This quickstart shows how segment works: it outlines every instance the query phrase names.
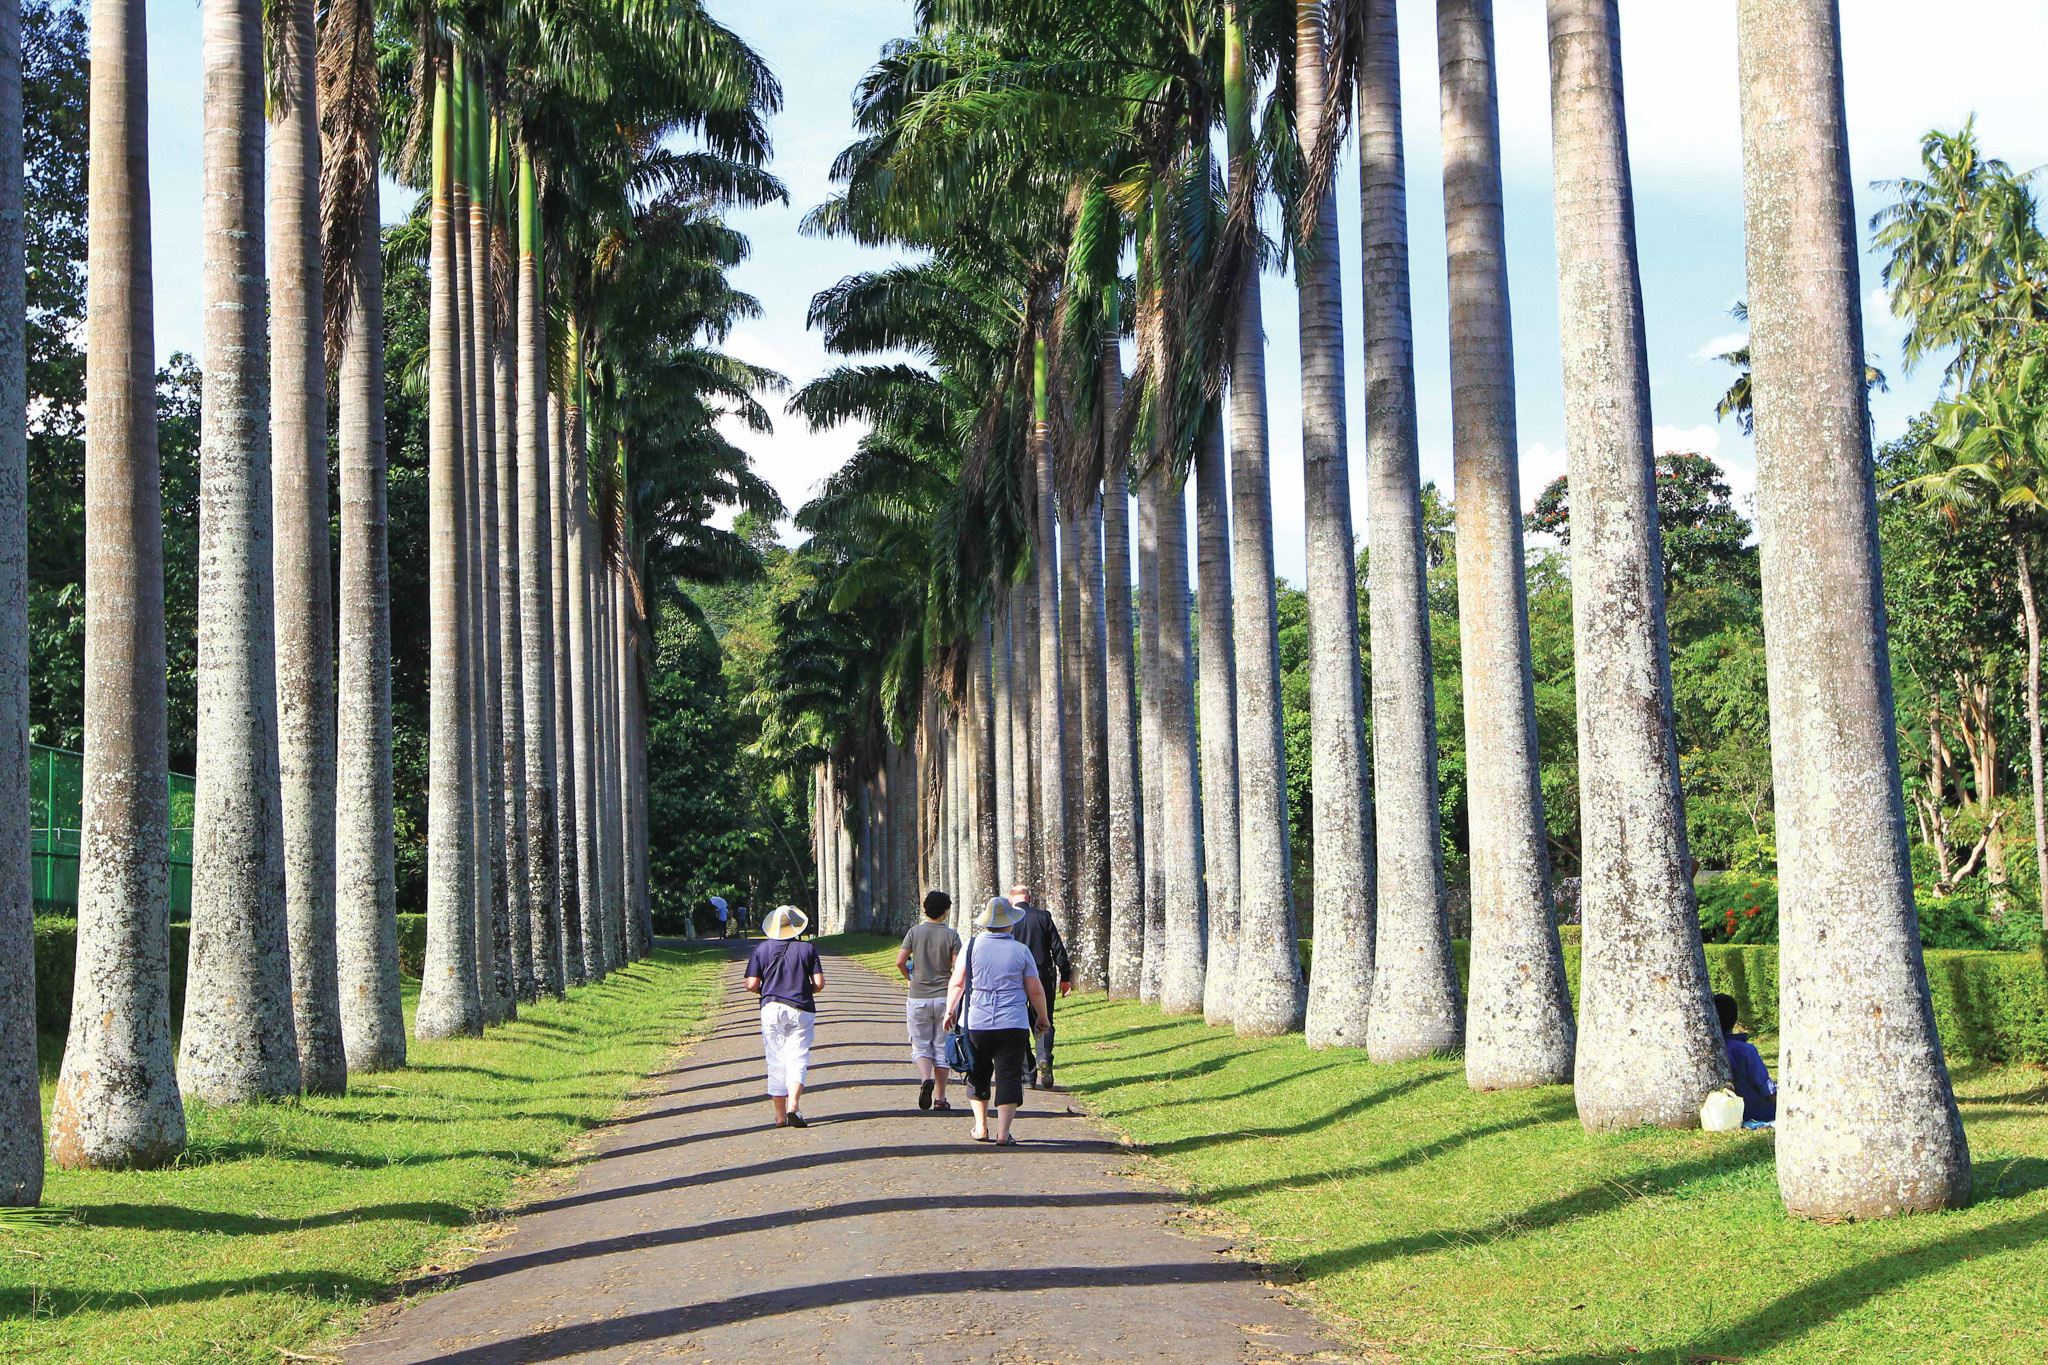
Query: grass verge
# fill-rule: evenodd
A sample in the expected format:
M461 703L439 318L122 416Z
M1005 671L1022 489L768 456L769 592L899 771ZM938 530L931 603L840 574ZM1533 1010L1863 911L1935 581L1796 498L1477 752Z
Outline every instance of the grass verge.
M1956 1078L1976 1165L1973 1204L1956 1213L1830 1228L1792 1221L1781 1212L1768 1132L1586 1134L1577 1123L1569 1087L1475 1095L1454 1059L1375 1067L1356 1054L1307 1050L1299 1036L1255 1042L1138 1004L1078 995L1057 1006L1059 1080L1095 1114L1148 1152L1154 1172L1214 1214L1243 1254L1299 1275L1306 1294L1346 1325L1366 1358L1421 1362L1504 1360L1580 1365L1602 1362L2039 1362L2048 1358L2048 1077L2035 1067L1957 1068ZM850 936L836 942L890 976L895 939Z
M412 1043L406 1070L354 1077L347 1095L288 1104L211 1109L188 1104L191 1144L176 1167L158 1172L50 1172L46 1200L71 1212L54 1227L0 1229L0 1359L85 1365L174 1362L277 1362L337 1339L423 1267L457 1265L473 1254L523 1177L563 1162L577 1136L609 1119L678 1040L699 1030L717 1003L721 951L666 950L562 1001L533 1006L481 1039ZM406 983L409 1024L416 983Z

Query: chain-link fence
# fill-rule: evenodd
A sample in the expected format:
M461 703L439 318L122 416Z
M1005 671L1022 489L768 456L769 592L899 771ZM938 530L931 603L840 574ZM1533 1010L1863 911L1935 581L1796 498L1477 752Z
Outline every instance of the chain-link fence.
M83 758L79 753L32 745L31 817L34 907L37 914L76 914L82 817ZM171 919L190 918L194 781L189 775L173 774L169 778L170 850L169 885Z

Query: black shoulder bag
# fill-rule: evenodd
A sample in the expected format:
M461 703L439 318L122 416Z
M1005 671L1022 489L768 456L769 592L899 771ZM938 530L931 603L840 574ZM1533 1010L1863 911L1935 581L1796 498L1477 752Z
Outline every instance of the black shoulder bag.
M974 1048L967 1024L967 1015L973 989L971 961L974 940L970 938L963 967L963 990L958 1017L949 1037L954 1072L963 1074L972 1070L975 1064Z

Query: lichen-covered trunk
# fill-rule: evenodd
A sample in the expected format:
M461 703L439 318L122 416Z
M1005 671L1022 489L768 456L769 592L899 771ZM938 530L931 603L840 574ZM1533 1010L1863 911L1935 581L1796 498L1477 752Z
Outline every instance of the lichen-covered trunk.
M344 1047L350 1071L377 1071L404 1065L406 1049L397 939L391 685L390 590L384 397L382 257L378 226L379 197L374 184L367 187L353 283L354 293L337 383L340 491L339 649L337 700L336 868L337 962Z
M1197 452L1195 469L1197 542L1200 790L1208 921L1203 1006L1205 1021L1214 1027L1233 1023L1238 935L1239 817L1238 726L1235 678L1236 654L1232 589L1231 547L1222 414L1218 410Z
M1572 572L1581 822L1583 939L1575 1100L1588 1129L1697 1126L1704 1096L1728 1082L1728 1065L1708 983L1691 870L1676 744L1666 631L1648 370L1621 80L1618 0L1551 0L1548 6L1561 327L1572 512Z
M500 741L504 815L502 844L506 866L506 925L510 983L514 1003L531 1003L539 997L534 970L530 867L528 849L524 637L523 624L520 484L521 475L515 407L517 401L513 353L515 316L512 327L498 326L493 346L493 396L496 409L497 500Z
M1364 1046L1373 968L1376 863L1366 770L1345 394L1342 284L1333 185L1316 208L1316 227L1296 267L1302 358L1303 449L1307 544L1305 573L1309 628L1315 949L1303 1030L1310 1046ZM1296 11L1295 87L1298 129L1305 143L1318 136L1325 117L1327 73L1322 8L1316 0L1298 0Z
M1208 925L1204 875L1203 777L1199 770L1196 729L1194 660L1192 655L1186 506L1184 488L1160 472L1158 553L1160 718L1161 741L1156 766L1161 775L1165 898L1162 967L1157 1000L1163 1012L1176 1015L1200 1013L1204 1005Z
M2032 808L2039 884L2048 887L2048 788L2044 788L2044 766L2040 687L2041 659L2040 623L2025 532L2015 527L2010 534L2016 557L2016 583L2020 591L2027 644L2027 707ZM2048 897L2044 897L2042 908L2044 932L2048 932Z
M433 115L429 309L429 761L426 950L414 1032L423 1039L478 1034L483 1026L476 984L474 798L468 687L468 531L461 411L459 276L452 180L454 149L450 82L445 71L437 74Z
M998 879L995 742L997 725L991 686L993 631L992 620L984 614L973 652L971 709L973 722L975 815L973 835L976 895L997 895L1005 892Z
M176 1080L169 1002L168 919L168 775L160 473L156 414L145 7L139 0L97 0L90 17L87 322L84 501L86 530L82 817L76 950L69 1030L50 1117L48 1157L64 1168L153 1167L173 1158L186 1144L185 1117Z
M589 977L582 931L579 816L577 789L577 735L573 701L571 607L577 584L570 540L573 525L572 496L573 478L565 399L559 394L549 394L548 482L551 565L552 690L555 743L557 896L561 924L565 987L583 984Z
M490 777L493 746L486 695L486 681L491 634L487 617L482 483L476 345L476 259L470 228L473 168L470 164L469 110L476 91L459 48L452 59L451 99L454 178L452 226L456 272L457 361L464 502L464 552L463 629L465 639L464 722L468 729L470 802L468 840L474 862L469 909L477 963L471 985L479 1018L486 1026L498 1021L491 906L496 884L491 849L494 842Z
M1458 583L1468 766L1472 939L1466 1054L1468 1083L1482 1090L1564 1083L1573 1073L1574 1028L1551 896L1535 727L1523 543L1491 0L1438 0L1438 27L1449 282Z
M204 387L201 416L196 751L192 913L186 999L179 1057L180 1089L213 1105L296 1095L303 1084L294 1019L279 775L274 608L267 305L264 272L264 117L262 7L258 0L207 0L202 9Z
M0 5L0 809L28 812L31 788L28 688L26 379L21 59L18 3ZM0 835L0 1205L32 1206L40 1201L44 1168L35 1012L32 874L28 820L16 819Z
M1012 594L1001 590L993 617L991 647L994 766L998 883L1007 889L1017 878L1014 761L1016 726L1012 628Z
M639 648L640 630L630 585L622 575L619 589L618 630L619 801L621 812L621 834L622 906L626 922L628 954L634 961L646 958L652 950L652 932L639 852L636 793L639 789L637 757L639 729Z
M1140 744L1143 812L1144 913L1139 998L1148 1003L1158 1000L1165 959L1167 902L1161 755L1163 739L1160 705L1163 683L1160 671L1160 485L1166 476L1162 462L1156 462L1139 480L1137 496L1138 519Z
M1046 341L1037 340L1039 412L1033 435L1036 516L1033 556L1036 584L1037 647L1031 686L1036 704L1037 771L1034 777L1038 803L1038 894L1064 935L1072 932L1070 821L1065 798L1068 742L1061 663L1058 552L1056 544L1052 440L1046 414Z
M1059 798L1066 813L1067 891L1067 914L1060 927L1069 945L1080 935L1080 909L1092 893L1086 885L1088 867L1085 854L1086 831L1083 827L1080 748L1082 719L1081 703L1080 588L1078 512L1062 495L1055 510L1059 543L1061 707L1064 761L1062 766Z
M1897 755L1864 370L1857 230L1848 158L1838 11L1834 0L1740 0L1736 7L1743 124L1747 273L1757 448L1759 529L1780 875L1780 1086L1776 1156L1780 1192L1790 1213L1831 1222L1961 1206L1971 1194L1971 1163L1932 1013L1917 925Z
M1392 1063L1455 1050L1463 1044L1463 1004L1443 900L1433 667L1419 469L1397 21L1395 0L1367 0L1365 44L1357 81L1361 198L1361 262L1368 475L1374 782L1377 821L1374 991L1367 1023L1367 1055L1375 1062Z
M1108 986L1112 918L1107 737L1107 690L1105 676L1104 581L1102 554L1102 506L1099 490L1091 489L1089 501L1076 519L1073 543L1078 561L1078 673L1080 795L1077 807L1077 861L1082 870L1075 914L1076 931L1069 943L1076 990L1101 991ZM1113 346L1108 348L1108 367L1116 364Z
M606 953L600 878L593 665L594 661L592 597L595 559L595 529L588 506L587 452L580 404L572 397L568 417L570 489L569 534L570 564L569 632L570 686L574 733L577 874L585 979L601 980L610 966ZM580 337L571 337L571 386L581 366Z
M540 994L558 998L565 993L559 877L554 676L556 641L553 625L553 501L550 474L544 301L538 188L531 156L522 145L518 153L519 234L516 361L521 650L528 902L535 985Z
M336 934L336 731L320 215L320 141L314 70L316 41L314 0L288 0L274 25L275 38L269 184L273 548L279 765L293 1008L304 1088L311 1094L337 1094L345 1090L348 1070L340 1011Z

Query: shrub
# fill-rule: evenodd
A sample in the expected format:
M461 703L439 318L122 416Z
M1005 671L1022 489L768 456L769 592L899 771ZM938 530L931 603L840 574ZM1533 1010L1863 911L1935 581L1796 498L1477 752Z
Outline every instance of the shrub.
M1778 890L1776 878L1747 872L1729 872L1700 883L1696 888L1702 936L1705 943L1776 943L1778 936Z

